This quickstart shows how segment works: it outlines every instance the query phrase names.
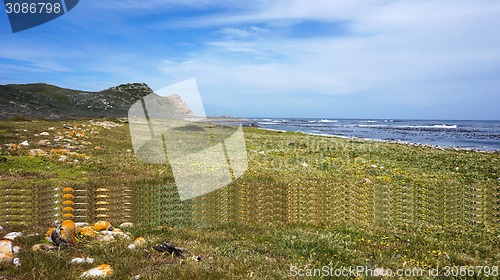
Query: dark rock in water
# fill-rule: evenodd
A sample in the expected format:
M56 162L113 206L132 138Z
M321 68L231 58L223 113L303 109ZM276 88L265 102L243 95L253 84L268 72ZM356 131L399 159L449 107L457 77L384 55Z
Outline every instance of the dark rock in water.
M167 252L170 254L174 254L177 256L183 256L183 252L188 250L186 248L178 247L177 247L174 245L169 243L169 241L165 241L164 243L157 245L153 247L156 251L163 252Z
M256 122L251 122L253 123L246 123L242 124L242 126L247 127L259 127Z

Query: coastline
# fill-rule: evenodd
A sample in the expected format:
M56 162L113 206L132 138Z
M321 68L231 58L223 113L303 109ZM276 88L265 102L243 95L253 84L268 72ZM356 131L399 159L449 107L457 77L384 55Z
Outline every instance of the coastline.
M445 146L433 145L424 143L420 143L398 140L389 140L369 138L360 137L329 134L312 133L300 131L299 132L284 130L267 128L259 126L253 128L256 128L269 131L284 132L289 132L315 136L330 137L343 139L354 140L359 140L377 142L385 143L398 144L409 146L420 147L427 147L442 150L465 151L471 151L480 153L495 154L500 154L500 150L487 150L475 148L454 146Z

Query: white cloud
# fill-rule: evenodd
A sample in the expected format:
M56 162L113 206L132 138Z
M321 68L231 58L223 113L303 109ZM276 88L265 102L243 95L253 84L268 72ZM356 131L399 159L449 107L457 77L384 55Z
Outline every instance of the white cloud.
M361 94L379 95L386 103L422 107L446 104L451 98L466 103L475 98L487 100L497 88L500 68L500 2L440 1L378 1L370 6L364 6L357 2L342 2L345 6L329 1L311 3L302 1L281 1L255 13L238 15L227 18L209 18L207 24L261 24L276 20L286 21L295 19L324 21L347 20L350 34L328 38L274 38L272 32L264 39L249 40L249 28L230 29L241 41L224 39L207 43L210 48L191 56L196 62L188 65L165 63L161 69L167 76L174 77L196 76L200 81L201 92L207 91L222 100L234 100L238 95L243 102L242 109L252 98L269 98L299 93L303 96ZM239 54L247 59L236 59L228 54ZM203 17L193 20L195 25L207 19ZM258 61L257 56L267 57ZM228 106L235 105L227 101Z

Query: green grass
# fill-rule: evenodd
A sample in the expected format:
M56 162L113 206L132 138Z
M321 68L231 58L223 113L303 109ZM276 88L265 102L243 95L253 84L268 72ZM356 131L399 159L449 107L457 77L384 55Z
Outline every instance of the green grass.
M208 195L183 202L178 199L171 170L167 165L152 165L135 161L127 125L110 129L91 126L82 127L75 124L88 124L86 120L61 122L0 121L0 158L7 159L0 162L0 203L10 206L1 212L0 223L7 231L20 230L38 234L31 237L22 237L18 241L22 247L20 267L9 266L0 268L0 279L76 279L80 273L94 265L69 265L71 257L82 254L96 259L96 264L108 263L116 270L112 279L129 279L136 274L145 279L189 278L194 279L249 279L290 278L290 266L317 268L327 265L335 269L352 266L380 267L393 269L418 267L424 269L447 266L500 266L499 226L500 222L499 153L446 150L425 147L274 132L250 128L244 129L250 169L232 184ZM138 224L130 230L133 236L144 236L150 244L133 252L126 248L130 241L118 241L107 244L84 240L71 250L51 253L34 253L29 251L30 246L43 240L43 234L50 225L54 211L47 206L53 201L54 189L68 186L88 193L87 222L95 222L95 189L101 187L110 188L110 222L115 225L127 220ZM70 156L66 162L59 161L59 156L35 157L28 155L28 149L41 148L48 151L54 147L38 147L36 134L46 130L55 127L48 139L59 133L66 138L69 132L89 129L74 144L78 157ZM151 246L166 240L189 250L184 260L155 252ZM4 149L4 143L19 143L27 139L31 147L15 150ZM24 215L22 220L4 213L17 213Z

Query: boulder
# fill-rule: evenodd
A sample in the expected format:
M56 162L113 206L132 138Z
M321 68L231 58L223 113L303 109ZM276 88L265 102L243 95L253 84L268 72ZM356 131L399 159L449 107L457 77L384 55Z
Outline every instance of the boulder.
M14 240L19 237L23 235L21 232L11 232L7 234L4 237L4 239Z
M5 239L0 241L0 265L10 264L13 262L14 256L14 252L13 245L11 240L5 240Z
M99 221L95 223L93 227L95 229L93 230L99 231L106 230L110 230L112 227L110 223L106 221Z
M100 277L104 278L112 275L113 274L113 270L111 266L106 264L102 264L98 266L82 273L80 276L80 278L91 278Z

